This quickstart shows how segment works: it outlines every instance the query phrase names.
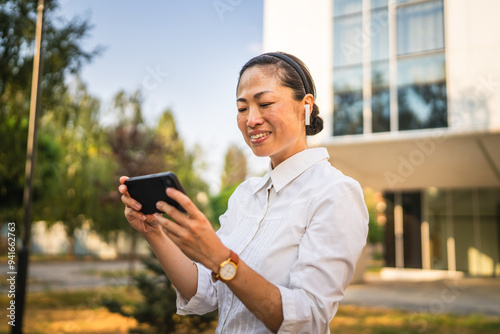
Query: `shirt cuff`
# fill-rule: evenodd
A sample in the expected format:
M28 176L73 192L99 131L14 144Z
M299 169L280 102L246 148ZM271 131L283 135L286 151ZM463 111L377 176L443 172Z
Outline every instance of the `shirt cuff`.
M281 294L282 302L283 317L283 321L278 331L279 334L291 333L295 333L297 328L300 328L303 323L311 321L311 317L309 305L304 305L306 306L300 309L297 309L297 306L303 304L304 300L300 301L296 300L297 294L300 291L295 291L285 287L278 286ZM306 293L302 291L302 293Z
M177 314L181 315L194 314L204 314L212 311L217 308L217 300L215 286L212 281L211 274L206 267L198 263L194 263L198 266L198 282L196 294L188 301L178 290L177 293L177 298L176 302L177 310Z

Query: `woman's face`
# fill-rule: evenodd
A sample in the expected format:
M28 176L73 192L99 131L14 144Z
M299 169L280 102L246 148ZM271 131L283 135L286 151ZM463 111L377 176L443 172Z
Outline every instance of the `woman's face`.
M307 148L304 119L304 106L306 98L302 101L296 101L293 97L293 92L291 88L282 86L274 71L262 66L254 66L247 69L240 78L237 94L237 103L238 113L237 118L238 126L245 140L256 156L270 156L273 168L291 156Z

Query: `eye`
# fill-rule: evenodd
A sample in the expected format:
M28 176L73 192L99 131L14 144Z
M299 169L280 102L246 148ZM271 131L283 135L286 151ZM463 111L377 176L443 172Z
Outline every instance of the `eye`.
M246 108L245 108L241 107L243 108L238 108L238 112L240 113L245 111L248 109Z
M260 106L262 108L264 108L269 106L273 103L269 102L271 103L261 103Z

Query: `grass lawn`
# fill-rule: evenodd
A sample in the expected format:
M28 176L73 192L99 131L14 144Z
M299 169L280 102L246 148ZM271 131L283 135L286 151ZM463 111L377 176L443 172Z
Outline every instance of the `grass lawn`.
M131 307L142 298L136 289L123 287L104 287L98 289L73 291L69 292L53 292L33 293L28 296L24 325L24 334L47 334L62 333L111 334L128 333L128 330L137 326L137 322L133 319L127 318L109 312L104 308L100 306L100 301L113 296ZM352 334L386 334L397 333L401 334L420 333L455 333L459 334L480 333L500 333L500 319L476 315L461 316L441 314L415 313L393 310L341 305L338 312L331 325L332 333ZM10 333L10 327L5 316L4 305L8 305L7 295L1 295L0 301L3 311L1 312L0 333ZM214 333L215 323L212 327L198 332L206 334ZM188 333L188 330L180 330L179 333Z
M459 334L486 333L500 333L500 318L494 318L481 315L462 315L419 313L388 309L376 308L369 308L346 305L341 305L338 312L331 325L332 333L351 334L409 334L432 333L438 334L447 333Z

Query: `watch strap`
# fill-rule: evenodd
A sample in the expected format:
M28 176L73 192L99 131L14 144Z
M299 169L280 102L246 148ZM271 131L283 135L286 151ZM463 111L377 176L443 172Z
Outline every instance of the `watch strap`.
M230 257L229 259L234 263L237 265L238 265L239 261L239 256L231 250L230 251Z

